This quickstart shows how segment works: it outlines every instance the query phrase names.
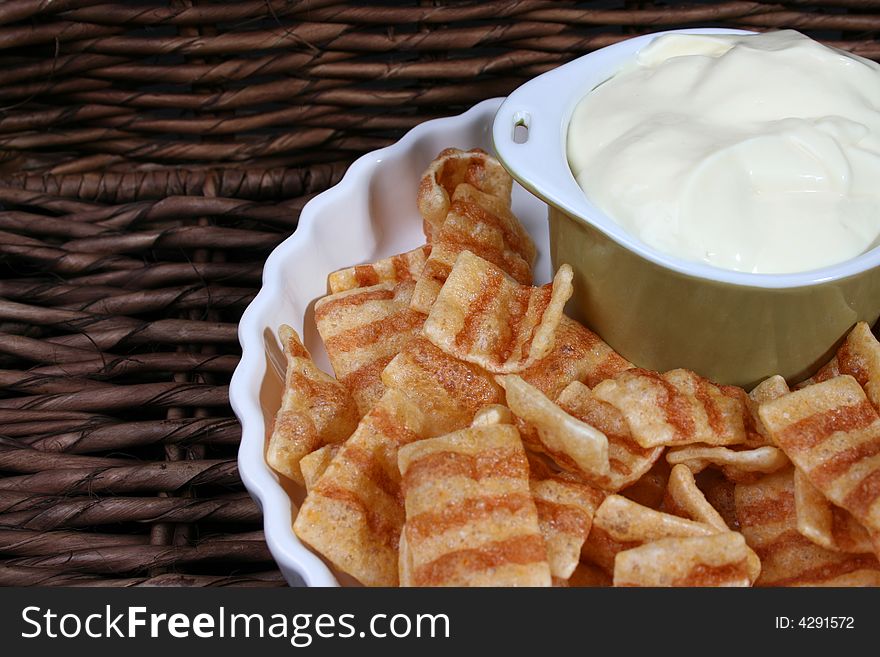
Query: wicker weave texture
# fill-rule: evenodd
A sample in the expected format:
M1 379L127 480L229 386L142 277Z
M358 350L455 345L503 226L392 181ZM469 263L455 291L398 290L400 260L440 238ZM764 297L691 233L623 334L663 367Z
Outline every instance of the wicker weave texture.
M378 3L274 0L209 1L189 0L4 0L0 10L0 585L283 585L263 540L259 510L242 489L234 460L241 431L228 406L227 383L239 357L236 321L259 287L262 264L270 250L294 230L300 210L310 197L335 183L358 154L391 143L407 129L429 118L457 113L479 100L507 93L527 79L582 54L638 33L673 27L717 25L765 29L793 27L871 58L880 58L880 0L694 3L523 1Z

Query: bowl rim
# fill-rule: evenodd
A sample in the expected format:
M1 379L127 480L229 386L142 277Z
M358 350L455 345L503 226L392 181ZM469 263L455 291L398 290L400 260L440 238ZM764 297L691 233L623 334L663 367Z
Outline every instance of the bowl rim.
M393 144L361 156L351 164L339 182L314 197L303 207L296 230L271 251L264 265L261 289L244 311L239 321L238 336L242 351L241 359L232 375L229 388L229 402L243 429L237 459L240 477L246 488L262 510L265 539L272 555L290 582L289 571L294 571L309 586L340 586L329 565L296 536L292 529L293 505L289 496L265 460L266 425L260 400L260 391L267 368L263 333L265 322L263 318L285 283L282 262L291 257L313 239L322 211L340 194L345 194L371 175L371 171L384 159L405 151L425 135L442 127L470 122L485 114L488 120L504 99L497 97L479 102L460 114L426 121L412 128Z
M863 275L880 264L880 246L837 264L807 271L775 274L734 271L669 255L648 245L627 231L588 199L577 183L568 164L565 145L569 122L575 107L585 95L599 83L609 78L621 63L629 59L656 38L668 34L757 34L749 30L721 28L689 28L655 32L630 38L594 51L536 77L520 86L507 97L497 112L492 130L492 138L498 158L518 182L549 205L575 220L587 224L629 251L654 264L685 276L735 286L768 289L805 288ZM523 145L513 140L513 125L527 123L529 137Z

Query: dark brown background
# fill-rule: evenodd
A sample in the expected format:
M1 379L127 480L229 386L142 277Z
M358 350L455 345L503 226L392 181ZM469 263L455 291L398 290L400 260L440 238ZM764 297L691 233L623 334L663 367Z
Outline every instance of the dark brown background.
M266 0L196 1L4 0L0 10L0 585L283 585L262 538L260 514L239 481L235 461L240 429L227 403L227 385L239 355L235 322L260 285L261 265L269 251L295 229L299 211L309 198L336 182L357 155L388 144L421 120L457 113L482 99L505 94L527 79L593 49L635 34L671 27L717 25L765 29L793 27L869 57L880 58L880 0L690 3L672 6L653 2L351 2Z

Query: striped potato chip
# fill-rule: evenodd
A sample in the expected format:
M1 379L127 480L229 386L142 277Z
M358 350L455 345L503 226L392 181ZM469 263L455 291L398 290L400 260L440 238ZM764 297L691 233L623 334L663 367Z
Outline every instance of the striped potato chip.
M774 441L783 449L794 464L828 500L848 511L871 533L880 533L880 417L855 378L845 375L812 385L759 406L759 415Z
M775 399L790 392L787 384L782 376L776 375L766 379L756 386L745 398L748 413L745 417L748 437L744 445L731 448L703 445L692 445L670 449L666 454L666 458L670 465L684 464L696 475L711 466L719 467L727 478L733 481L746 481L753 480L760 474L772 473L787 466L790 462L783 452L774 446L758 415L758 409L761 403ZM755 449L743 449L750 446Z
M757 474L768 474L787 467L790 461L783 451L774 446L764 446L751 449L741 449L700 445L689 445L684 447L672 448L666 453L667 462L671 465L684 464L695 474L710 466L720 467L725 476L734 481L754 480Z
M438 347L454 357L476 364L492 373L512 373L524 370L548 354L552 348L556 329L560 322L564 305L572 293L572 269L567 265L561 265L552 284L540 287L521 286L489 262L465 250L459 256L424 324L423 334Z
M608 441L609 471L604 475L582 473L584 477L591 483L607 491L615 492L632 485L648 472L663 453L664 447L644 448L634 441L624 417L618 409L607 403L596 399L588 387L580 382L574 381L564 389L557 400L558 406L568 414L603 433Z
M383 283L389 283L394 284L406 281L414 281L420 276L426 261L431 252L431 245L427 244L414 250L382 259L374 263L354 266L336 271L330 274L328 278L328 287L331 294L335 294L357 288L369 287Z
M758 407L765 402L787 394L791 392L785 379L777 374L767 378L753 388L745 398L746 406L749 412L746 418L746 440L743 444L749 447L761 447L774 444L769 434L758 416Z
M748 399L747 403L755 430L760 438L751 435L746 444L752 446L772 445L772 441L758 414L759 405L787 394L791 391L784 378L779 375L775 375L764 380L748 393Z
M794 471L790 468L764 477L756 482L735 485L736 512L746 541L760 557L762 570L755 586L880 586L880 563L873 555L854 555L831 551L818 546L798 533L793 476Z
M676 466L670 474L664 511L655 511L617 495L609 496L596 513L586 554L601 566L613 572L614 586L750 586L758 577L761 567L758 557L746 544L742 536L732 531L699 490L690 471L685 466Z
M707 536L717 533L716 529L704 523L697 522L648 508L619 495L614 494L607 496L595 513L591 530L582 552L583 558L606 570L609 574L613 573L615 557L621 552L661 538L679 538L697 536Z
M743 444L747 438L745 422L747 411L742 391L729 386L719 386L687 370L678 369L662 374L642 369L629 369L601 382L593 390L593 396L618 408L626 419L634 440L643 447L648 448L663 445L673 446L697 443L716 445Z
M565 580L569 578L578 566L583 545L590 531L593 514L605 496L603 492L562 473L554 473L547 467L540 467L535 460L530 459L530 488L537 510L540 529L546 543L548 560L553 577Z
M532 266L536 253L535 247L530 237L510 209L509 203L480 191L468 184L461 184L455 191L449 212L441 227L433 233L431 254L426 262L413 294L412 309L428 314L461 251L469 251L492 263L522 285L532 285Z
M282 325L279 329L279 336L287 362L284 391L281 406L277 413L266 453L266 461L278 473L301 484L304 483L300 465L301 459L314 450L326 444L342 442L354 432L359 418L356 406L345 387L316 366L294 330L290 326Z
M690 520L645 507L615 493L606 497L594 516L594 526L602 529L614 540L626 543L633 542L641 543L661 538L672 537L703 536L717 533L716 529L704 523Z
M326 470L332 460L341 449L341 444L330 444L320 448L303 457L300 462L300 466L306 490L308 493L321 476Z
M794 491L798 532L817 545L830 550L855 554L871 554L876 551L868 531L854 519L850 513L830 503L820 491L814 487L800 471L794 470Z
M693 474L690 469L683 465L675 465L671 470L666 493L662 508L666 512L706 524L719 531L729 531L730 528L718 512L708 501L702 491L698 488Z
M298 537L329 560L338 569L351 575L367 586L392 586L398 584L398 553L400 533L404 520L396 453L401 446L423 438L425 422L423 411L398 391L388 389L373 409L363 418L354 434L346 441L318 479L311 487L294 522L294 530Z
M497 198L509 208L512 185L512 178L497 160L481 149L463 150L451 148L442 151L430 164L420 180L417 197L417 206L422 217L425 234L429 241L444 222L450 209L451 199L459 185L466 184Z
M494 424L472 427L442 436L416 442L400 449L398 457L406 512L404 561L400 565L404 583L415 586L551 586L551 578L545 543L540 531L537 512L529 487L529 466L517 430L513 425Z
M508 406L515 415L536 429L537 444L533 446L547 454L562 468L591 480L606 476L610 472L608 439L602 432L570 415L517 375L507 375L498 379L505 389Z
M864 388L868 398L875 407L880 409L880 344L873 334L868 323L858 321L832 359L812 377L798 385L798 389L843 375L851 375Z
M753 583L752 568L749 562L750 551L742 535L735 532L726 531L712 535L680 538L664 538L619 553L615 560L613 582L614 587L748 587Z
M323 340L332 366L339 381L349 389L362 416L377 403L384 391L380 373L390 361L421 329L425 316L408 308L415 283L409 281L397 284L385 283L363 288L357 288L322 298L315 304L315 317L318 330Z
M507 407L501 404L492 404L482 408L475 415L471 426L481 426L495 424L513 424L515 419L513 415Z
M504 393L502 389L489 374L477 365L460 361L443 352L424 337L416 336L393 359L384 370L381 378L386 388L398 390L421 408L425 412L428 437L440 435L469 426L476 412L485 406L502 402Z
M717 509L713 507L697 484L694 475L687 466L677 464L671 471L666 495L663 506L665 511L705 524L722 533L731 531L731 527ZM751 548L745 547L747 572L750 583L754 583L760 574L761 568L760 559Z
M787 383L783 377L779 375L774 375L764 380L748 393L750 400L759 405L764 402L773 400L789 393L790 389Z
M584 381L591 385L633 366L616 353L595 334L577 322L563 315L555 333L553 347L549 354L521 373L522 379L539 390L550 399L554 399L562 406L559 397L563 390L571 383ZM540 443L535 427L517 417L516 423L525 444L537 450ZM606 428L582 417L578 418L606 433ZM612 482L597 483L609 491L618 489ZM572 415L579 416L571 409L565 409ZM619 415L615 408L605 405L609 409ZM612 459L612 469L615 463Z
M563 315L556 330L552 349L546 356L520 373L521 377L551 399L557 399L562 391L572 382L577 381L591 387L603 380L634 366L613 350L594 333L576 321Z

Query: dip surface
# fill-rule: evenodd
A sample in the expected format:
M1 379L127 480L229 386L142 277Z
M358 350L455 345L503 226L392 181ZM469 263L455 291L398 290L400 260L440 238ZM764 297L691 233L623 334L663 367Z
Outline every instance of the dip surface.
M876 245L880 228L880 65L822 45L792 30L758 35L668 35L657 38L614 76L588 93L574 110L567 136L567 155L572 172L589 199L635 237L666 254L727 269L758 273L789 273L820 268L855 257Z

